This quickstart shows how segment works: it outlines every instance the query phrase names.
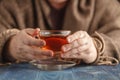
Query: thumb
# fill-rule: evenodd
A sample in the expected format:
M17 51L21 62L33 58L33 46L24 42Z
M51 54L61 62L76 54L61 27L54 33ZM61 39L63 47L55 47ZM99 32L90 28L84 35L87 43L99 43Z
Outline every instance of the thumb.
M33 28L29 28L25 29L25 32L33 37L37 35L39 35L40 31L40 28L32 29Z
M34 29L30 28L27 29L26 29L23 31L26 35L26 40L25 38L26 41L25 42L27 45L36 46L40 47L45 45L46 43L44 40L40 39L33 38L38 35L39 35L40 29L38 28Z

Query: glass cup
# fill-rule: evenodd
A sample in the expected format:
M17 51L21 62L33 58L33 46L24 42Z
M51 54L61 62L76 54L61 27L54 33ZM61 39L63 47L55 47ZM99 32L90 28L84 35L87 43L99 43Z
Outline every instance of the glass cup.
M71 31L69 30L40 30L40 35L36 36L36 38L40 38L46 41L46 45L41 48L43 49L52 50L54 52L54 56L51 58L52 57L47 57L45 58L40 60L36 60L30 61L30 65L31 64L42 70L60 70L71 67L76 65L76 62L72 61L67 61L60 57L60 54L62 54L61 47L66 44L68 43L66 37L70 35L71 33Z
M69 30L41 30L40 33L40 38L46 41L46 45L42 47L44 48L42 49L48 49L53 51L54 53L54 57L60 57L61 51L61 47L66 44L68 43L66 39L67 36L71 34L71 31Z

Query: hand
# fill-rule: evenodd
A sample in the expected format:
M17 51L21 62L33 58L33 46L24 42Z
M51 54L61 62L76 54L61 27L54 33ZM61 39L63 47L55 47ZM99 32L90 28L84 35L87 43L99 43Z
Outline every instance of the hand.
M89 36L87 32L83 31L79 31L67 37L68 43L70 43L63 46L62 47L63 55L62 53L61 57L66 58L75 58L83 60L85 63L91 63L95 61L97 57L97 51L94 44L93 39Z
M23 29L25 30L21 30L19 33L12 37L10 41L9 40L8 51L9 55L13 58L21 62L26 61L36 60L41 59L48 57L51 57L53 53L53 52L49 50L44 50L40 48L46 44L44 40L40 39L36 39L36 38L32 36L35 36L37 33L38 35L37 31L35 34L35 30L38 30L39 33L39 31L39 29Z

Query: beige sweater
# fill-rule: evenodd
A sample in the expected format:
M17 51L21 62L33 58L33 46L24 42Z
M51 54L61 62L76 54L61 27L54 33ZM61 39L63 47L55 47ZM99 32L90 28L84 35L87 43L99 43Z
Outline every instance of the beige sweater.
M72 30L73 34L75 31L82 30L86 31L92 36L93 36L97 45L97 50L98 48L100 56L99 54L98 56L97 63L101 63L102 65L101 61L109 61L113 63L114 63L114 61L110 59L112 58L111 57L120 61L120 17L120 6L117 0L70 0L70 1L66 9L64 21L62 28L65 29ZM50 7L46 4L45 0L0 0L0 60L2 63L2 54L6 54L2 51L7 40L13 35L17 34L19 31L19 30L27 28L34 28L38 27L41 29L51 29L50 13ZM103 44L102 48L99 49L99 42ZM105 58L110 58L109 60Z

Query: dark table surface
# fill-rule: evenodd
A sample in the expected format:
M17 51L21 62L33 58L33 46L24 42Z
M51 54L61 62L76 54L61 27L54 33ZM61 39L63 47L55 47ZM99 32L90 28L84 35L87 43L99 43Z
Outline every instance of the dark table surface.
M8 66L0 67L0 80L120 80L120 65L114 66L77 66L67 69L59 71L43 71L29 64L25 63L23 64L14 64L10 66Z

